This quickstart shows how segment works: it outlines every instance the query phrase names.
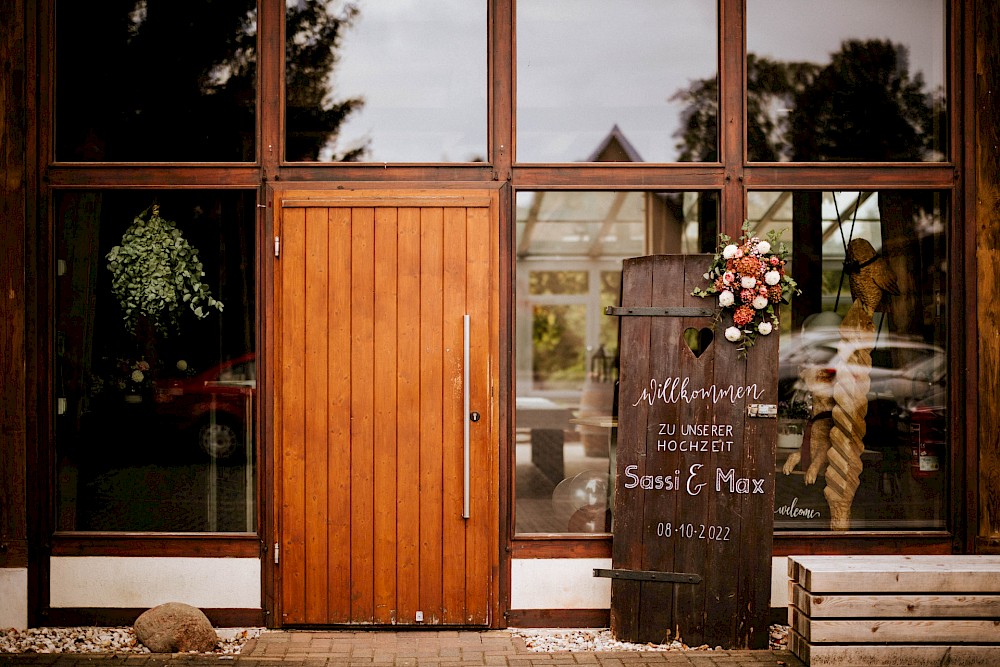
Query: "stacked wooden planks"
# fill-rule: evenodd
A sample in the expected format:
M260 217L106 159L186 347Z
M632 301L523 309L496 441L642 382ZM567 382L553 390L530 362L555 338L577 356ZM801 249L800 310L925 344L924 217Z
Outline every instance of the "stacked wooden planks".
M855 664L863 667L943 665L1000 665L1000 556L954 555L922 555L918 556L790 556L788 560L789 584L789 648L806 664L841 667Z

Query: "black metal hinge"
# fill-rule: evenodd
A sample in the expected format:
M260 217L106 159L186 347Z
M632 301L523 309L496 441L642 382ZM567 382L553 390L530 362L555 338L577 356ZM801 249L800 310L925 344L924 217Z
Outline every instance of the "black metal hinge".
M630 580L649 581L667 583L676 583L697 584L701 583L702 579L701 575L690 573L666 572L636 570L614 569L599 569L593 569L593 576L606 578Z
M690 307L623 307L607 306L604 314L614 316L683 317L707 317L716 315L716 310L712 308Z

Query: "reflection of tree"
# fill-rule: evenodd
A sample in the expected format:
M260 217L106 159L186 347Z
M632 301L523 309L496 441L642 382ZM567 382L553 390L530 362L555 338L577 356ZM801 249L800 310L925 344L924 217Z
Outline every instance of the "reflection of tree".
M932 158L936 136L934 119L939 107L934 96L926 91L921 73L910 76L907 47L882 40L851 40L843 43L840 51L832 55L831 61L797 95L789 120L789 136L793 160L881 161L894 160L917 161Z
M584 372L584 359L582 355L585 345L582 333L585 329L585 308L561 305L538 305L533 308L532 330L533 350L532 362L534 379L540 383L582 380ZM536 295L584 295L588 292L589 274L585 271L564 270L560 271L531 271L529 281L529 292Z
M95 4L67 1L57 2L56 149L59 160L110 161L249 161L255 159L257 53L256 0L233 0L225 3L196 0L106 0ZM357 99L333 103L329 80L341 34L358 12L350 5L337 16L328 15L322 0L304 0L287 11L288 65L286 73L290 111L286 120L301 127L290 142L288 155L296 159L312 159L336 134L345 117L363 102ZM335 156L340 159L355 159L365 150L362 146Z
M679 100L688 104L681 113L681 129L677 134L682 138L677 146L679 150L678 161L691 161L718 162L718 79L713 77L708 79L695 80L688 89L679 91L670 97L671 101Z
M815 75L818 66L810 63L784 63L770 60L751 53L747 55L747 128L750 159L756 161L779 161L786 126L783 110L793 105L794 95L803 89ZM713 77L694 81L688 89L679 91L671 99L688 102L681 116L682 129L678 134L681 140L678 144L680 161L718 161L718 79Z
M761 161L780 161L784 134L787 129L785 111L794 105L795 96L808 86L817 69L816 64L800 62L783 63L748 54L747 63L749 89L747 97L748 135L747 139L748 147L754 147L750 153L751 160Z
M847 40L824 67L813 63L774 61L751 53L747 55L747 143L751 161L840 161L921 160L937 158L935 142L944 136L938 129L943 120L944 106L940 94L926 91L921 73L910 75L907 47L884 40ZM688 88L676 92L672 98L687 103L681 117L678 148L680 160L716 161L718 157L718 78L694 80Z
M286 159L293 161L316 160L324 147L334 147L339 127L349 115L363 104L363 99L355 98L334 102L331 95L329 78L339 58L337 53L345 29L349 28L359 11L355 5L347 4L339 15L329 14L326 0L305 0L288 7L286 14ZM358 161L368 149L367 142L331 156L331 161Z
M188 0L110 0L98 3L58 2L57 149L61 160L253 160L254 110L256 67L256 12L254 0L238 0L228 3L207 3Z
M533 365L532 369L535 381L543 385L550 383L567 382L577 386L583 379L585 374L585 360L584 356L585 344L583 334L586 322L586 313L584 307L549 305L535 307L533 313Z

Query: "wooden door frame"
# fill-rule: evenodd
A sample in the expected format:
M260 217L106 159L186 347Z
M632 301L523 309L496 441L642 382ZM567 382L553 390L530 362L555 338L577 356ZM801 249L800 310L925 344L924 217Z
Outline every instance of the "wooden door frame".
M300 183L269 183L263 189L262 243L259 248L262 283L259 306L262 349L258 380L264 387L260 400L259 439L262 443L259 488L263 500L259 505L261 513L262 600L266 627L280 627L282 617L279 568L275 561L275 546L280 540L279 487L275 430L274 357L271 350L276 350L275 271L277 212L283 201L314 199L356 201L360 198L385 196L391 190L393 198L427 201L435 196L446 196L459 190L489 195L491 213L496 216L497 237L493 239L493 256L496 266L497 295L495 299L497 329L495 347L497 358L492 364L496 375L493 384L495 395L491 408L494 412L495 433L492 445L496 447L495 534L489 536L493 553L489 586L489 628L506 627L510 600L510 559L512 476L510 472L513 411L511 370L513 366L512 339L513 212L510 186L505 183L410 183L356 182L349 185L335 182L319 182L306 188Z

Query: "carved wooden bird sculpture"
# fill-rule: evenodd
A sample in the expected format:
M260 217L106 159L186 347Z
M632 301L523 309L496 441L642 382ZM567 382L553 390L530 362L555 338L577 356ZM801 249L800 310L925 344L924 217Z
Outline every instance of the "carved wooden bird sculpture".
M848 277L851 294L856 299L860 299L869 312L884 311L888 301L883 301L887 295L900 295L896 276L887 262L875 250L871 243L865 239L859 238L851 241L848 245L844 266L844 270Z
M841 341L839 361L835 366L833 421L830 437L824 494L831 510L831 530L849 530L851 509L863 466L861 459L866 429L867 395L870 388L871 352L875 338L875 328L872 317L873 312L886 310L888 297L899 293L896 277L886 261L879 256L867 239L853 239L848 246L844 270L848 274L851 293L854 300L840 327Z

